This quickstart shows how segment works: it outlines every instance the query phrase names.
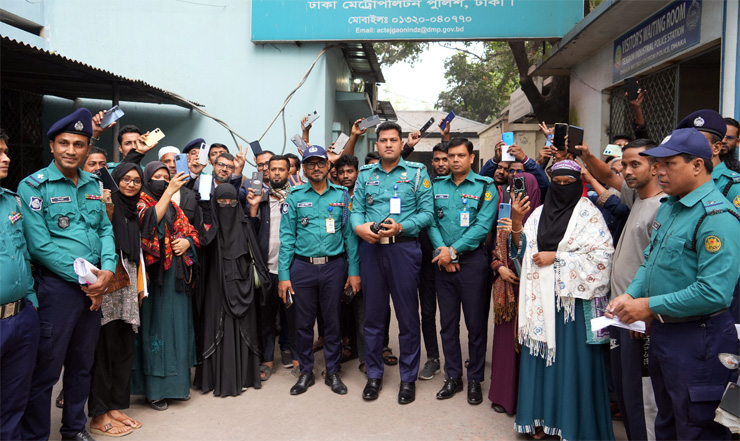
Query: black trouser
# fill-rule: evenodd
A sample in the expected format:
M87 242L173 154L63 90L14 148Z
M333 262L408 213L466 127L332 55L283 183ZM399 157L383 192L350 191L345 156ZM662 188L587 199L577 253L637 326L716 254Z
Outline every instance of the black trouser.
M93 417L101 415L110 410L116 410L127 409L130 404L130 377L134 359L135 347L135 335L132 325L121 320L114 320L101 327L95 352L95 356L91 372L90 392L88 400L88 416Z
M431 257L426 261L423 256L420 273L420 278L418 287L421 313L421 327L427 358L440 358L437 336L436 320L437 306L437 295L435 281L435 264L431 264Z
M272 362L274 357L276 334L276 321L279 308L284 307L283 303L278 294L278 275L270 273L273 290L265 293L265 304L259 308L260 329L263 351L262 362ZM289 308L286 312L290 338L290 344L291 348L295 353L295 345L296 337L293 311Z

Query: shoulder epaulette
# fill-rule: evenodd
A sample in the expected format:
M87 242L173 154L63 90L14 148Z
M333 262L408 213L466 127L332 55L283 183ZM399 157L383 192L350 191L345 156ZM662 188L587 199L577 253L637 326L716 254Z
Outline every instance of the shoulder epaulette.
M40 171L26 177L23 181L31 187L35 188L48 179L47 174Z
M367 165L363 165L360 169L361 171L366 170L368 170L374 167L376 165L374 164L365 164Z
M731 177L734 183L740 183L740 174L733 172L733 175Z
M702 202L706 212L709 214L715 214L714 211L722 210L725 206L725 201L721 200L717 201L709 199L703 199Z
M486 176L478 175L478 179L482 180L487 183L490 184L494 182L492 178Z

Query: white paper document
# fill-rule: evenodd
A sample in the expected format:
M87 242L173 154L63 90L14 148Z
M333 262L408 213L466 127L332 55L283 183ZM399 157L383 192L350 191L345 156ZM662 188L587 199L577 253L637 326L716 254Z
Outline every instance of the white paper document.
M78 282L81 284L94 284L97 280L97 276L92 273L91 269L95 269L97 270L99 269L83 258L76 258L73 265L75 273L78 275Z
M591 320L591 327L593 332L601 330L609 326L615 326L639 332L646 333L646 325L644 321L636 321L631 324L627 324L621 321L616 317L610 319L604 316L598 317Z

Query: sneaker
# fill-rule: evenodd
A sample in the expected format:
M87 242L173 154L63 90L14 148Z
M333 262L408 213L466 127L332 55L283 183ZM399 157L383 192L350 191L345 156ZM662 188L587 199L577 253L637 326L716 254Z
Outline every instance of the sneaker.
M291 369L293 367L292 358L292 354L290 350L282 350L281 353L281 362L283 367L287 369Z
M419 373L419 379L424 380L431 380L434 376L434 374L440 372L440 364L439 359L435 358L428 358L423 368Z

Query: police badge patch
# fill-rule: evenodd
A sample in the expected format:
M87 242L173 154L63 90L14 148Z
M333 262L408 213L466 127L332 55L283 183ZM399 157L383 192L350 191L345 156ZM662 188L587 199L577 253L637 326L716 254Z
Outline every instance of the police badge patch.
M733 203L736 207L740 208L740 195L738 195L734 198Z
M64 229L68 228L70 224L70 220L68 216L60 216L58 219L58 225L60 229Z
M444 217L444 212L443 208L438 208L437 211L437 217L440 218L440 219Z
M34 211L40 211L42 207L42 199L38 197L31 197L29 203L29 207Z
M280 208L281 213L283 214L287 214L288 212L288 205L287 203L283 203Z
M716 236L712 235L713 236L708 236L705 240L705 248L708 252L712 253L716 253L717 252L721 249L722 243L720 239Z
M309 224L309 220L307 216L303 216L300 221L301 225L305 227L306 226Z

